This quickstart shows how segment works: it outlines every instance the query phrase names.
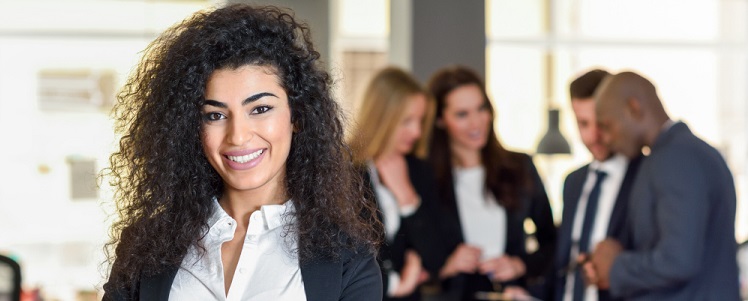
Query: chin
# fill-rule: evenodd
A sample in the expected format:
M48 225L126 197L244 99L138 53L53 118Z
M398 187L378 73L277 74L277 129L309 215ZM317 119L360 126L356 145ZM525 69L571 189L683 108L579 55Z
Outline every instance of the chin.
M251 190L256 189L262 186L269 181L261 179L248 179L244 178L246 179L224 181L224 186L228 189L242 191Z
M607 153L597 153L593 154L593 158L598 161L602 162L605 161L613 156L613 154L609 152L605 152Z

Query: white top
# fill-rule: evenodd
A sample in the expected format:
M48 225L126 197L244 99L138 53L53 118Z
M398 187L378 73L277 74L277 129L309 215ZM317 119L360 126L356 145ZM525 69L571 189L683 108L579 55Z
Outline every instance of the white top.
M413 206L399 206L397 200L392 192L380 182L379 176L376 167L373 162L369 162L369 173L371 178L371 182L376 195L378 205L382 211L383 221L382 221L385 227L385 235L389 243L392 242L400 227L400 221L401 217L407 217L415 213L420 204Z
M594 161L589 165L588 172L578 204L573 223L571 242L577 242L580 238L589 195L595 184L597 177L596 171L601 170L607 174L601 185L601 188L595 220L590 235L589 250L592 251L598 243L606 238L610 220L616 201L622 183L628 166L628 159L622 155L618 154L603 162ZM566 287L564 297L564 301L571 301L573 296L574 280L574 272L567 274ZM585 291L585 301L594 301L598 300L598 294L596 286L588 286ZM573 243L570 252L570 262L574 262L578 256L578 243Z
M379 176L375 165L371 160L368 164L371 181L376 197L378 205L382 213L383 221L387 242L392 242L400 227L401 217L407 217L415 213L419 206L420 202L416 205L412 206L399 206L397 200L392 192L380 182ZM387 295L392 296L397 289L401 278L397 272L391 271L388 274L388 287Z
M233 238L238 223L226 213L215 200L214 211L208 222L210 229L201 242L207 252L201 257L196 247L190 247L172 284L169 300L227 300L231 301L246 300L307 300L296 250L296 242L291 235L284 235L284 226L294 222L293 214L294 206L290 200L281 205L266 205L251 214L247 233L238 263L237 268L227 295L224 286L224 275L221 257L221 245Z
M465 243L478 247L482 250L482 260L498 257L504 254L506 242L506 228L507 218L505 208L498 204L492 193L485 188L485 170L483 166L467 168L453 168L457 207L461 223L462 231Z

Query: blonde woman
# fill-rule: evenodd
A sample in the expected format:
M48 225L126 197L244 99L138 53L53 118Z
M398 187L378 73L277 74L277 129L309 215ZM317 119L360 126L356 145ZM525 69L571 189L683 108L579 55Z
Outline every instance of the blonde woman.
M360 106L356 126L352 131L349 141L353 151L354 160L363 169L372 189L372 196L380 210L378 216L385 226L385 240L378 258L383 274L385 300L420 300L418 285L429 279L437 279L438 270L446 256L446 251L442 253L434 219L436 210L435 183L432 172L426 163L415 157L416 150L423 150L425 142L424 124L430 121L431 111L428 93L413 77L401 69L390 67L378 72L369 83Z

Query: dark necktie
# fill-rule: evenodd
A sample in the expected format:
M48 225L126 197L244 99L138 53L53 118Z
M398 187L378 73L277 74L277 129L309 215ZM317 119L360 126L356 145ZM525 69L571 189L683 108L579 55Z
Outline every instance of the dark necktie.
M595 183L588 197L586 209L582 227L582 231L579 240L578 247L579 253L589 253L589 248L590 238L596 215L602 183L607 174L603 171L597 170L595 172L597 176ZM576 301L580 301L584 300L584 281L581 275L581 267L575 271L574 291L573 300Z

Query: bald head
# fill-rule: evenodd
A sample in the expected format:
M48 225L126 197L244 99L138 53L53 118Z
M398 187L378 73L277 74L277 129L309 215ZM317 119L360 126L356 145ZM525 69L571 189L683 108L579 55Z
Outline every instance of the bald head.
M631 158L639 154L642 147L651 145L659 133L662 125L669 119L659 98L655 87L651 82L642 76L633 72L622 72L608 77L602 82L595 95L596 105L596 115L604 142L613 150L622 153Z
M664 122L667 117L654 85L648 80L639 74L632 72L623 72L609 76L602 82L600 87L597 91L595 98L597 102L597 107L607 110L612 110L620 112L625 108L632 99L637 101L644 113L651 114Z

